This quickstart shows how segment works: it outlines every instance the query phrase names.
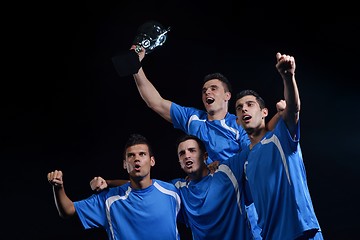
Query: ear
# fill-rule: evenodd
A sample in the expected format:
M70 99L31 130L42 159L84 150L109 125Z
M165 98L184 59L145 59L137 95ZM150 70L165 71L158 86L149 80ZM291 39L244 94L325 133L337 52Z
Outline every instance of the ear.
M155 164L155 158L153 155L150 159L150 165L153 167Z
M225 94L226 97L225 98L228 102L231 98L231 92L229 91L228 90Z
M124 158L123 163L123 167L126 171L127 167L126 160Z
M263 118L267 117L268 115L268 109L267 108L263 108L262 110Z
M208 152L204 152L203 157L205 159L203 159L206 164L206 161L208 157Z

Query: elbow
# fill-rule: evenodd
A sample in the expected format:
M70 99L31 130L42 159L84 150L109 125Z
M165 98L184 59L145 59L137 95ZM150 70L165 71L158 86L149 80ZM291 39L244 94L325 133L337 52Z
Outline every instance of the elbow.
M161 111L161 104L157 102L152 101L151 103L151 101L147 101L146 103L148 107L152 110L156 112Z
M64 219L66 219L72 217L75 213L76 211L74 206L72 202L72 205L68 207L63 208L59 208L58 211L59 216Z
M74 214L62 212L59 212L59 217L61 217L63 219L67 219L71 218Z
M146 102L147 105L150 109L155 110L155 105L150 102Z
M299 98L297 102L295 105L295 110L297 113L300 112L301 107L300 100Z
M64 219L67 219L68 217L68 216L61 212L58 213L59 217L60 217Z

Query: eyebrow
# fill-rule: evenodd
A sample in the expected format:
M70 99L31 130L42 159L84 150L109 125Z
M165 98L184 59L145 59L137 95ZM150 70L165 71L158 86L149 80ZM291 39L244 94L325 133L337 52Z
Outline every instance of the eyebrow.
M257 102L254 100L249 100L247 101L243 104L237 104L236 103L235 108L236 110L239 106L243 106L244 104L255 103Z
M214 84L212 85L211 85L208 87L203 87L202 90L204 90L210 88L219 88L219 86Z

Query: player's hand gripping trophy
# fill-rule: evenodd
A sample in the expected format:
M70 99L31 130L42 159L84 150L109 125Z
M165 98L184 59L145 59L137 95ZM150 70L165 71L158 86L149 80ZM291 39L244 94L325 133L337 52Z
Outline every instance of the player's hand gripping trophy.
M115 67L117 71L120 76L126 76L131 75L138 72L141 66L137 53L141 52L141 47L145 49L145 54L149 54L159 47L163 45L167 38L167 34L170 30L170 27L165 29L161 24L155 21L148 21L143 24L138 28L136 36L134 39L133 44L137 47L134 49L129 51L128 53L116 56L112 58Z

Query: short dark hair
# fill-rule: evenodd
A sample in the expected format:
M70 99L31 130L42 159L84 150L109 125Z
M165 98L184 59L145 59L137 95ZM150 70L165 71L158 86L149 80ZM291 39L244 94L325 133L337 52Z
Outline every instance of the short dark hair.
M150 143L145 137L140 134L134 133L135 134L131 134L125 145L124 150L124 156L126 159L126 152L127 148L128 148L132 146L140 144L144 144L148 146L149 153L150 157L153 156L153 151Z
M188 140L193 140L197 142L200 150L202 155L203 154L206 152L206 149L204 144L202 140L201 140L197 137L193 135L188 135L186 134L181 136L177 139L176 144L176 149L178 148L179 144Z
M232 90L232 87L229 81L223 74L219 73L213 73L209 74L204 77L204 81L203 82L204 84L208 81L215 79L217 79L221 81L225 86L224 85L225 90L230 92L231 94Z
M237 94L236 99L236 101L245 96L251 95L255 97L261 109L265 108L266 106L265 102L261 96L260 98L260 95L256 92L253 90L252 90L246 89L248 90L243 90Z

